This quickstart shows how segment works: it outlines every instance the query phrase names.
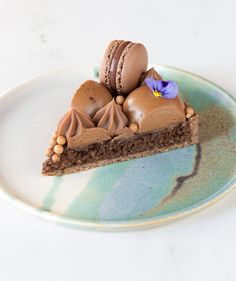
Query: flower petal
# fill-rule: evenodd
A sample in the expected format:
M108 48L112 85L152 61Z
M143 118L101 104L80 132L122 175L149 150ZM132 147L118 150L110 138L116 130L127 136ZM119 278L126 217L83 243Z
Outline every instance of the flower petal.
M156 91L157 89L157 87L158 81L150 77L148 79L147 77L144 81L149 88L153 91Z
M166 81L160 80L158 86L158 91L160 91L163 95L164 98L171 99L175 98L178 94L178 86L176 82L172 81Z

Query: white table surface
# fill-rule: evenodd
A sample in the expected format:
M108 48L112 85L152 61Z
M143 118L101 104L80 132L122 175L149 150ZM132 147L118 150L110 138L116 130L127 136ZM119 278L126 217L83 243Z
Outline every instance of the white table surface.
M193 1L189 0L135 1L83 1L69 0L65 1L29 0L0 0L0 92L16 84L39 74L73 64L98 64L104 47L110 40L118 38L143 42L149 51L150 62L170 65L185 69L203 76L220 85L231 93L236 95L236 19L235 15L236 5L234 0L203 0ZM236 189L219 203L203 211L185 219L168 225L149 230L123 233L101 233L75 230L54 225L16 208L0 197L0 281L44 281L79 280L83 281L98 280L127 281L151 280L198 281L236 280Z

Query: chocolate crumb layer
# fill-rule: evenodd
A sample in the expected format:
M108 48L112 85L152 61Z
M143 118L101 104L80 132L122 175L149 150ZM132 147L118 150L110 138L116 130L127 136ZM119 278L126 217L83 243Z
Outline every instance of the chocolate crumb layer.
M43 169L42 171L43 175L52 176L57 176L86 170L108 164L132 159L170 150L176 148L184 147L189 145L198 143L199 136L198 135L198 116L194 115L191 119L179 125L171 126L168 128L148 133L139 133L129 138L121 138L109 140L99 143L90 144L82 151L66 148L60 158L60 162L54 163L50 158L43 163Z

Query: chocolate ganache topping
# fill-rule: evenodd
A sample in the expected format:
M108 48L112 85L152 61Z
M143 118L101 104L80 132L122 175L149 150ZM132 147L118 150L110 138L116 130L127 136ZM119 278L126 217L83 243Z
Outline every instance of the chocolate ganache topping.
M90 117L87 113L81 112L76 110L72 108L71 110L66 113L60 121L58 125L58 133L56 133L60 136L64 136L67 138L67 142L69 138L79 134L82 128L91 128L95 127L95 126Z
M87 146L91 144L103 142L111 139L111 138L107 130L102 128L95 127L93 128L86 129L82 128L79 134L78 134L73 137L69 138L68 142L68 146L69 148L78 150L86 148Z
M122 110L122 107L116 103L114 99L112 101L99 110L97 112L93 118L93 122L98 125L96 126L102 128L107 129L110 135L113 136L117 135L120 130L124 128L125 128L128 123L128 120Z

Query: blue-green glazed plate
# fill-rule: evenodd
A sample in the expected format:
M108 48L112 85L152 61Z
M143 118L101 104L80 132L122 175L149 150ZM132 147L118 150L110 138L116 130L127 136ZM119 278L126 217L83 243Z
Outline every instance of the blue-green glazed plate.
M147 157L93 169L85 172L59 177L41 177L41 165L44 160L44 150L48 145L49 138L56 127L57 122L67 109L74 90L86 79L97 79L97 72L95 68L72 67L38 77L13 88L0 96L0 130L1 140L0 153L1 157L0 166L0 183L2 194L16 204L29 210L38 216L68 226L99 230L126 230L150 227L162 223L171 221L195 212L208 206L220 199L232 189L236 181L236 104L235 99L222 89L210 82L191 73L165 66L156 65L155 67L165 79L177 81L183 99L200 114L200 144Z

